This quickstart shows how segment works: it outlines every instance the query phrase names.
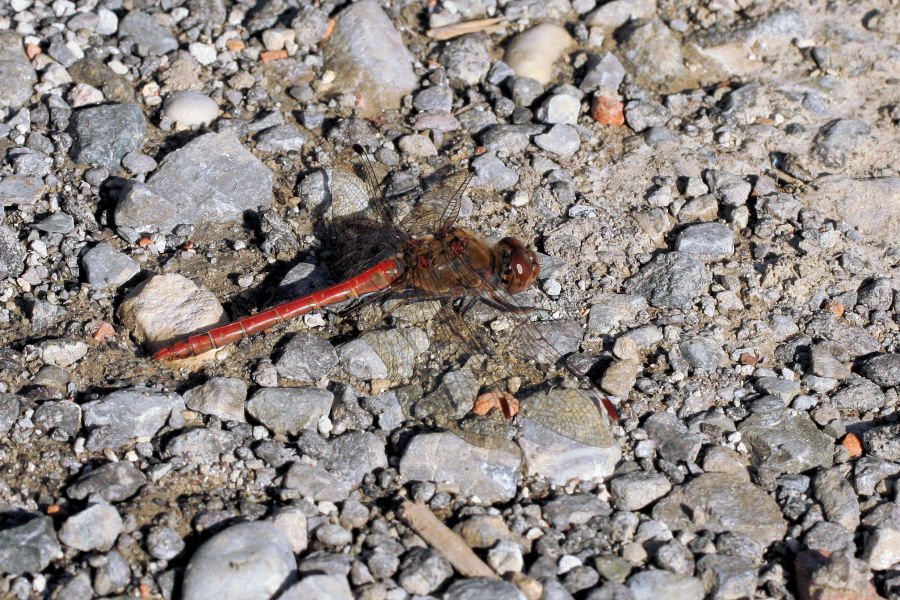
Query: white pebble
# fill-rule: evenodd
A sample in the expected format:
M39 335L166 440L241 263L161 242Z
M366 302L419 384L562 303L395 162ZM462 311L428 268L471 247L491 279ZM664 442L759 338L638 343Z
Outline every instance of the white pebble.
M189 44L189 51L196 61L202 65L209 65L216 61L217 57L217 52L214 45L197 42Z
M289 28L273 28L262 32L262 40L266 50L275 51L283 49L287 46L292 46L296 34L294 30Z
M116 14L107 8L100 8L97 12L99 19L96 29L96 33L100 35L110 35L116 33L118 29L118 18Z
M517 76L530 77L546 86L552 79L553 64L567 48L573 44L573 40L562 26L546 23L537 26L519 35L510 42L505 53L504 60L515 72Z
M102 91L90 85L83 83L77 83L70 91L68 95L70 105L74 108L103 102L105 99Z
M217 104L209 97L199 92L191 91L182 91L171 94L166 100L163 109L163 119L174 124L178 129L191 128L203 125L207 125L217 118L219 109Z

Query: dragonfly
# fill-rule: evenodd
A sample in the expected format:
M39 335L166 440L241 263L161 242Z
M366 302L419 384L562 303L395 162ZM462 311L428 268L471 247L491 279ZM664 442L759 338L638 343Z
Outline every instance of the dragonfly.
M445 332L468 357L484 357L484 361L470 360L466 365L481 364L481 374L494 379L468 410L432 394L426 403L425 413L438 425L479 446L495 447L514 434L513 423L525 417L572 440L599 447L612 446L611 422L618 418L614 405L591 384L585 373L574 367L538 329L529 318L530 308L520 305L514 297L532 286L541 274L537 253L515 237L505 237L490 245L475 234L456 226L464 193L473 175L471 168L450 167L437 171L431 184L412 199L412 206L402 218L398 217L396 195L392 196L363 149L359 145L343 149L334 160L331 184L331 210L336 238L342 238L344 250L339 255L340 268L353 274L341 282L170 345L154 353L156 361L172 361L203 354L305 314L347 301L355 301L357 307L393 299L394 308L422 303L431 305L432 330ZM557 363L581 384L580 388L550 387L520 400L498 383L498 365L510 364L503 353L515 353L527 363ZM488 344L488 332L480 332L463 318L479 305L513 320L505 332L514 340L506 344ZM547 371L537 364L538 376Z

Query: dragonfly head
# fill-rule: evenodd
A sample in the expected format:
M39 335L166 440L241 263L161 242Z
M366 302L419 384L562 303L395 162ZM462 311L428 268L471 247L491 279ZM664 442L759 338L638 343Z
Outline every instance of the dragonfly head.
M527 249L520 240L510 237L506 237L500 241L499 245L502 255L502 271L501 276L503 285L510 294L516 294L529 287L538 277L540 270L536 254L533 250Z

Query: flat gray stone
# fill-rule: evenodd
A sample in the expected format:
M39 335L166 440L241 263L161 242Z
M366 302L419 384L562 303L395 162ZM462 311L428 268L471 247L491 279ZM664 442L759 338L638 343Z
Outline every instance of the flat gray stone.
M294 381L313 383L328 375L338 363L338 356L336 350L329 341L317 335L309 333L298 333L286 344L275 364L275 368L280 376Z
M242 379L225 377L213 377L208 381L184 393L185 404L187 408L205 414L213 415L224 421L245 422L244 405L247 394L247 385Z
M252 395L247 404L247 412L275 433L286 433L294 435L305 429L316 430L319 419L329 414L334 398L331 392L317 388L262 388Z
M0 83L0 107L18 109L26 103L33 93L33 87L37 80L37 75L30 61L25 53L22 38L19 34L12 31L1 31L0 36Z
M200 464L210 464L218 461L221 455L233 451L240 443L233 433L213 428L194 428L180 432L167 442L165 448L165 456L170 457L178 456L186 458L189 463Z
M346 577L341 575L331 574L316 574L307 576L292 586L282 594L278 596L279 600L304 600L318 598L333 600L353 600L353 595Z
M127 444L136 437L151 437L163 427L173 413L177 414L185 408L182 398L174 393L157 392L141 387L134 387L114 392L102 398L82 405L85 426L92 429L85 447L90 451L100 451L106 448L116 450Z
M685 484L677 486L668 496L657 502L652 511L653 518L662 521L673 531L685 529L691 531L705 530L712 532L735 532L742 533L766 545L783 538L787 530L787 525L775 500L762 490L743 478L723 473L705 473Z
M703 584L697 578L661 570L649 569L637 573L628 579L627 584L633 595L634 600L703 600L705 593Z
M615 505L619 510L637 511L669 493L672 488L671 482L663 475L659 473L640 471L636 471L613 478L609 483L609 488Z
M801 473L817 466L829 467L832 463L834 440L820 430L805 412L787 409L753 414L742 422L738 429L742 436L743 442L748 446L752 463L756 466L764 466L778 473Z
M133 40L137 54L141 56L160 56L178 48L178 42L169 29L161 25L149 14L139 11L132 10L127 12L123 19L119 23L118 33L120 37L128 37Z
M140 272L140 266L138 262L118 251L109 242L102 242L92 248L82 256L82 265L88 285L96 289L118 288Z
M66 493L71 499L82 500L92 494L98 494L108 502L118 502L129 498L135 494L146 481L146 477L133 463L121 461L108 463L84 474L74 483L66 488Z
M459 489L460 493L467 496L475 496L483 503L489 504L507 501L515 495L522 456L518 448L510 442L496 449L489 449L472 446L451 432L418 435L411 440L400 462L400 473L407 480L449 482Z
M94 551L106 551L111 548L124 528L122 520L117 510L111 505L104 503L97 503L68 518L63 524L59 532L59 540L64 544L83 552Z
M140 231L151 229L171 230L180 224L223 223L240 219L245 211L268 205L272 202L273 173L241 143L232 132L204 134L165 156L158 167L148 179L146 185L134 184L122 195L116 207L115 218L117 225L131 227Z
M629 293L644 296L652 306L666 308L677 308L688 310L706 289L711 281L711 277L701 260L696 256L682 252L670 252L658 255L641 267L640 271L625 282L625 290Z
M51 516L36 516L22 524L0 530L0 572L16 576L40 572L47 567L52 559L62 556Z

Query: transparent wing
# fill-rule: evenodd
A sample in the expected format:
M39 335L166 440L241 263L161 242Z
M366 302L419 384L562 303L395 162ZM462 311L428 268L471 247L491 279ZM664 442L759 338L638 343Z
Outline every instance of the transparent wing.
M433 234L445 228L452 227L458 217L463 194L473 175L473 171L467 168L453 171L446 175L440 176L438 180L424 192L410 212L403 220L401 224L403 228L413 236L421 236Z

